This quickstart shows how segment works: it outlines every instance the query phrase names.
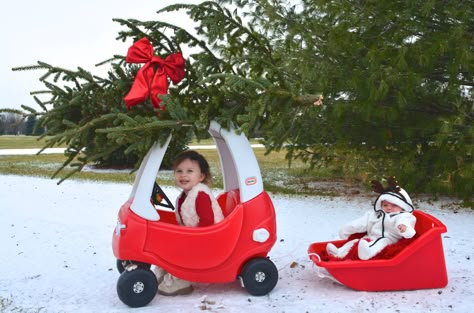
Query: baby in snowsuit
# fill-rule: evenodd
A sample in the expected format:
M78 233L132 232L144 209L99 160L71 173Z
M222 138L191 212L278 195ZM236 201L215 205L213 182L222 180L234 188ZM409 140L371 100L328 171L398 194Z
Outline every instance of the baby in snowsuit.
M383 250L387 246L396 242L402 238L412 238L416 233L415 228L416 218L412 213L414 209L411 199L404 189L400 188L394 177L390 177L388 180L389 187L385 188L377 181L372 181L372 189L380 194L375 201L374 206L374 210L368 212L361 217L349 223L342 228L339 233L341 239L348 239L353 234L366 232L366 235L360 239L354 239L349 241L339 248L330 242L326 247L328 254L338 258L344 258L350 251L353 246L358 242L358 255L361 260L367 260L373 257Z

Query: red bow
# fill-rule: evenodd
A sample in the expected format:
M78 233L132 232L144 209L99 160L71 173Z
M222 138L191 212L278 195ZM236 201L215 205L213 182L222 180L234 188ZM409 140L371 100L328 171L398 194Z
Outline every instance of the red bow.
M168 91L168 76L175 85L180 82L185 76L184 68L185 64L181 53L175 53L170 55L164 60L157 56L153 56L153 47L148 39L144 37L133 44L128 50L126 58L126 63L146 63L138 71L135 79L129 93L125 96L124 100L128 108L138 104L146 100L150 94L153 106L162 110L166 109L160 105L161 100L157 95L166 95ZM156 72L154 72L154 64L158 65Z

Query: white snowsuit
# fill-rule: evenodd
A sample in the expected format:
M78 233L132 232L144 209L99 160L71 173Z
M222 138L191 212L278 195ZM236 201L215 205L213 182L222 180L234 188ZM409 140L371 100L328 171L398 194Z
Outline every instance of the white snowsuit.
M327 249L328 253L339 258L344 258L349 252L356 242L359 242L358 253L359 258L363 260L370 259L380 252L387 246L396 242L402 238L412 238L416 233L415 229L416 217L412 214L413 210L413 206L408 194L401 189L401 195L389 192L381 194L375 202L373 211L368 211L361 217L354 220L341 228L339 235L342 239L348 239L350 235L358 233L368 233L360 239L356 239L349 241L339 248L337 248L332 244L328 244ZM382 210L382 203L383 199L401 207L404 211L395 213L387 213ZM406 225L406 230L402 233L397 227L401 224ZM370 241L362 240L365 238L371 239Z

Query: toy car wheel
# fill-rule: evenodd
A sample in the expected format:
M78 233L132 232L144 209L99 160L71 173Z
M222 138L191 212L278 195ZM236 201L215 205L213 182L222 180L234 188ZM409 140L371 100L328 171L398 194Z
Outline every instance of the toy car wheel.
M252 295L257 296L261 296L265 295L271 291L275 286L278 280L278 271L276 267L273 262L266 258L255 258L246 263L241 272L241 276L243 284L247 291Z
M147 305L154 297L157 291L158 283L155 274L149 269L141 268L139 267L132 270L125 270L120 276L117 282L117 294L122 302L131 307L141 307Z
M125 268L126 267L131 264L134 264L138 266L139 267L149 269L151 268L151 264L146 263L142 262L127 260L123 260L117 259L116 265L117 269L120 274L123 272L124 272Z

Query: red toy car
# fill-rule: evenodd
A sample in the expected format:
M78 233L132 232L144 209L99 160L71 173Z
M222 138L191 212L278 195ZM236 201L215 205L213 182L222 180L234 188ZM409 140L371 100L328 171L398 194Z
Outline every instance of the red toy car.
M193 282L212 283L227 283L240 278L242 284L251 295L260 296L269 293L275 286L278 280L278 271L275 265L267 256L276 241L276 221L274 207L269 195L265 192L259 167L251 146L244 134L222 128L217 122L211 122L209 132L215 141L220 160L224 185L224 190L217 198L225 217L223 221L212 226L194 228L181 226L177 224L173 206L156 182L159 168L171 138L161 147L158 142L152 147L144 159L138 171L130 197L120 209L112 243L114 255L117 259L117 268L121 274L117 283L117 292L120 299L130 307L138 307L146 305L154 298L158 285L155 275L150 269L151 265L159 266L176 277ZM164 199L160 203L157 198Z

